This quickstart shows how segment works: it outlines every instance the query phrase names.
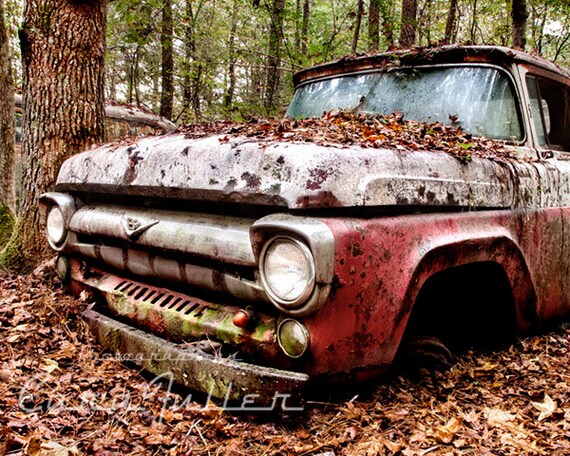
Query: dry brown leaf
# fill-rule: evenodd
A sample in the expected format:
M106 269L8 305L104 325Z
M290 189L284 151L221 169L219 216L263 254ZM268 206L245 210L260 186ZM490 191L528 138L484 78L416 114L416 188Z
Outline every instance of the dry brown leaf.
M538 421L542 421L549 417L556 411L557 407L556 403L552 399L548 394L545 394L544 399L542 403L538 402L530 402L540 413L539 418L538 416Z
M59 365L56 361L48 358L43 358L39 367L41 370L50 374L56 370L57 368L58 370Z
M440 443L448 444L452 442L455 436L461 427L461 423L453 416L444 426L440 426L436 428L434 435L435 439Z
M485 411L485 415L487 419L488 424L492 426L501 426L506 424L515 420L516 416L505 411L497 408L487 408Z

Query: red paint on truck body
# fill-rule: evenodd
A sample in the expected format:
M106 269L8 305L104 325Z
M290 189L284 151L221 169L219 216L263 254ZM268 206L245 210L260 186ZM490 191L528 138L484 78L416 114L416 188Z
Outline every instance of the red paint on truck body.
M570 245L564 226L570 218L570 209L498 211L388 216L370 219L324 219L335 236L335 283L329 300L317 314L305 320L311 336L311 357L305 364L312 374L349 371L356 368L385 370L393 360L418 293L427 278L439 271L464 264L480 262L495 262L503 268L513 290L519 332L525 332L542 320L563 316L568 311L570 268L569 261L563 253Z

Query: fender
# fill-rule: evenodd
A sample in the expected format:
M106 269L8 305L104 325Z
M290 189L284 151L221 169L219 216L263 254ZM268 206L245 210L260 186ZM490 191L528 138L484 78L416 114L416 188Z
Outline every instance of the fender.
M397 324L405 327L410 316L419 293L428 278L437 273L453 267L482 262L492 262L501 266L509 281L513 294L517 319L517 327L519 332L527 332L535 329L538 325L538 315L536 307L536 293L530 272L522 251L514 240L506 236L492 236L488 237L471 238L438 246L429 251L422 256L413 274L406 292L402 309L401 320Z

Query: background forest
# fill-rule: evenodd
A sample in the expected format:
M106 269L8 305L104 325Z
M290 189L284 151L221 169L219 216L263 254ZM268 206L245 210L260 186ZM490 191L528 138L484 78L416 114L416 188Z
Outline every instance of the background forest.
M133 104L156 113L181 125L221 119L241 121L264 116L282 116L293 90L292 76L295 71L347 55L370 53L399 47L428 46L445 43L500 44L536 53L563 65L570 62L570 4L565 0L446 0L112 0L108 1L0 0L0 17L2 21L0 56L6 63L0 64L0 96L12 101L12 78L16 91L23 92L22 139L21 153L14 154L12 125L14 117L11 101L0 103L0 170L0 266L12 270L30 270L38 259L49 255L37 211L39 195L53 188L59 168L66 158L105 140L104 102Z
M107 35L106 100L142 105L175 121L184 123L223 118L244 119L250 116L276 114L286 106L292 92L292 73L299 69L350 54L384 50L403 44L430 45L444 42L506 45L513 46L512 1L467 0L203 0L113 0L109 5ZM518 45L563 65L570 64L570 4L563 0L513 0L524 7L526 2L526 40ZM16 86L20 86L22 77L17 32L22 19L22 0L9 0L4 3L10 26Z

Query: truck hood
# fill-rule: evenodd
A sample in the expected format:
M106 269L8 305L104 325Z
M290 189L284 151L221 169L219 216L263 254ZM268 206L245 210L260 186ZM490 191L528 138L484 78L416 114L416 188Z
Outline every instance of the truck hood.
M107 145L73 156L62 165L55 188L59 191L78 191L190 199L202 201L223 201L280 206L292 209L306 208L409 205L416 206L446 206L492 208L510 207L513 203L514 189L510 165L476 157L466 163L444 152L414 151L384 148L366 148L359 145L344 146L323 146L310 143L269 142L245 137L212 136L200 139L187 139L182 133L164 136L144 138L130 145Z

